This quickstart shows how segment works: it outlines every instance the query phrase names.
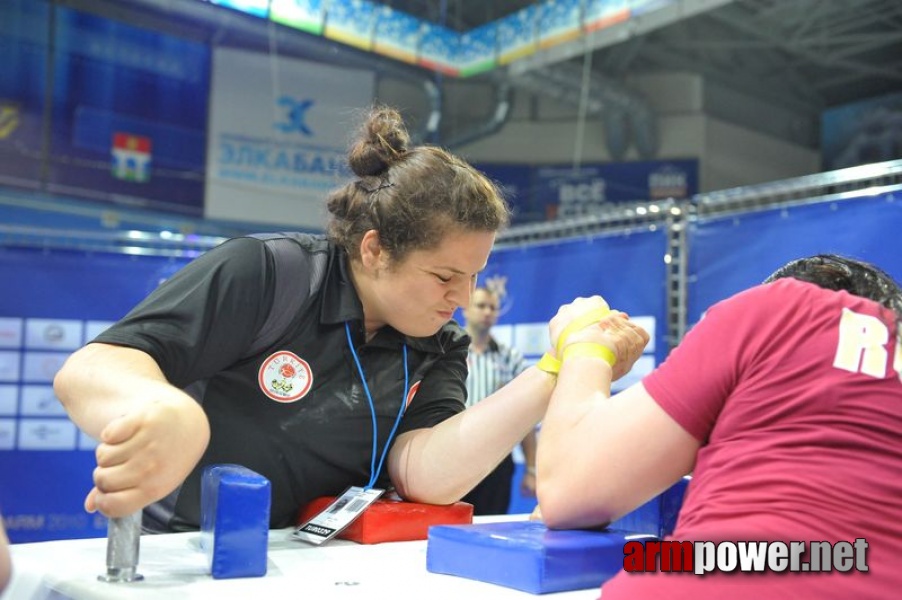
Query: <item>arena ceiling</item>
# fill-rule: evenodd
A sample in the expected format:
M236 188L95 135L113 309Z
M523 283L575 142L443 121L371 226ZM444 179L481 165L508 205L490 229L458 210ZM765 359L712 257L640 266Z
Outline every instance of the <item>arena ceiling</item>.
M789 106L817 110L902 89L902 3L897 0L740 0L721 2L705 0L679 0L680 11L694 15L684 18L675 17L671 22L593 49L592 68L605 76L619 79L628 75L680 71L700 74L743 92L778 100ZM515 12L535 2L524 0L391 0L392 7L463 31Z
M558 99L578 101L588 64L592 77L608 84L594 88L609 92L631 76L679 72L697 74L732 94L761 101L761 107L777 107L791 117L772 125L772 133L815 148L819 140L818 125L824 109L902 90L902 3L898 0L677 0L661 9L592 36L545 50L492 72L490 77L538 93L555 93ZM194 0L50 0L63 5L213 43L242 44L254 37L246 18L224 19L231 10ZM382 0L385 5L462 32L503 17L536 2L528 0ZM768 110L747 104L721 110L737 123L748 117L750 127L767 128L761 113ZM293 46L299 56L314 45L305 33L280 31L278 50L292 54L291 36L306 38ZM355 58L321 37L320 45L332 44L331 50L319 52L318 60L341 55L343 60ZM371 66L385 65L388 70L405 66L374 54L362 57ZM258 44L272 47L272 28L261 23Z

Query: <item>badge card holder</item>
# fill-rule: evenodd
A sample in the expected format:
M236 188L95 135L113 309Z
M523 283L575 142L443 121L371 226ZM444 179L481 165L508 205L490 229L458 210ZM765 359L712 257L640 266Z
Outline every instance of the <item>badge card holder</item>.
M348 526L355 520L376 500L383 494L384 490L376 488L351 487L323 510L305 523L297 527L293 534L294 537L302 541L316 545L320 545L332 538Z
M351 487L319 513L296 529L292 535L296 538L315 545L320 545L332 538L352 523L376 500L383 494L385 490L373 487L382 468L393 438L404 412L409 388L408 353L406 343L402 346L404 373L404 384L397 416L383 448L382 454L377 466L377 429L376 414L373 399L369 389L364 371L353 342L349 322L344 322L349 348L356 364L361 383L369 404L373 426L373 449L371 458L370 479L366 487Z

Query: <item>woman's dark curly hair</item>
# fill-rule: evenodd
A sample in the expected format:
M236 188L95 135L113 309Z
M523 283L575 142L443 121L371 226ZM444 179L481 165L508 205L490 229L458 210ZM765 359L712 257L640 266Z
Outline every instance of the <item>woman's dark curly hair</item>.
M333 192L326 203L331 216L328 228L329 237L345 249L352 258L358 258L361 240L368 230L377 230L381 244L396 263L413 250L430 249L439 245L446 234L453 231L497 232L508 224L510 211L499 189L484 175L467 163L444 149L429 145L410 147L410 138L399 112L389 107L377 106L370 110L357 140L349 151L349 164L358 179Z
M902 322L902 290L896 281L884 271L869 263L833 254L821 254L796 260L783 266L766 279L765 283L788 277L811 283L830 290L844 290L854 295L870 299L894 311L897 317L897 323Z

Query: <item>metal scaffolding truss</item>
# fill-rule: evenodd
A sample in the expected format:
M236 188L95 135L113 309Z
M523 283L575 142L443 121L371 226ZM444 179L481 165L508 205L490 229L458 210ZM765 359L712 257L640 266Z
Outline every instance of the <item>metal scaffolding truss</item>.
M609 234L619 235L638 230L655 230L666 225L668 218L680 215L685 209L682 202L671 199L655 202L611 203L592 214L571 218L513 226L499 234L496 243L496 248L527 245L545 242Z
M686 237L687 225L695 219L745 213L819 202L851 201L902 186L902 159L762 184L697 195L691 199L679 201L671 199L665 201L611 205L599 213L574 219L515 226L499 235L496 247L501 248L548 243L598 236L629 235L637 231L663 231L667 238L667 249L663 260L666 266L666 285L667 341L671 348L681 340L687 330L687 266L690 249Z
M902 63L898 59L902 41L902 5L896 0L859 0L855 2L814 0L743 0L729 10L710 12L708 16L713 24L718 24L729 37L713 33L695 42L684 40L681 45L686 52L707 52L718 58L716 67L735 75L737 64L742 64L749 86L762 86L761 75L766 76L765 85L784 87L789 95L801 103L828 104L830 99L855 92L844 88L880 80L897 88L902 80ZM748 62L749 50L757 56L753 64Z
M733 96L721 97L716 90L704 99L706 113L813 148L819 144L818 124L825 109L902 90L902 2L891 0L678 0L657 4L655 10L633 15L631 19L590 32L572 41L541 49L511 63L502 72L514 86L575 106L581 101L583 82L578 69L588 55L592 82L588 103L589 112L597 114L603 101L616 108L619 98L632 93L627 87L631 77L668 73L696 74L713 87L757 101L757 105L737 104ZM534 0L508 0L492 2L481 0L395 0L391 6L429 19L441 20L458 29L471 29L538 3Z
M902 159L859 166L822 173L750 186L734 188L698 195L693 198L693 214L702 217L803 204L822 200L828 196L832 200L853 198L870 194L877 189L902 183Z
M611 204L594 214L576 218L512 226L498 236L496 247L506 247L598 235L621 235L640 229L654 230L693 218L752 211L822 201L825 196L835 201L837 194L849 199L872 194L877 189L902 183L902 159L844 169L761 184L696 195L689 200L670 199L659 201Z
M166 231L88 231L76 229L69 229L0 224L0 247L33 248L48 252L56 250L72 250L89 253L123 254L137 256L158 256L176 258L194 258L226 240L222 237L174 233Z
M662 259L666 266L666 283L667 341L672 348L681 340L687 329L687 268L689 251L686 235L687 227L693 220L820 202L852 201L892 189L902 189L902 159L756 185L697 195L691 199L613 204L594 214L576 218L514 226L499 234L495 248L530 246L596 236L622 236L641 231L662 231L667 238L666 252ZM49 251L57 249L175 257L193 257L225 240L226 236L189 234L162 228L96 230L0 223L0 246L36 248ZM80 215L103 220L105 212L48 204L44 208L47 213L58 209L62 215ZM21 205L25 200L5 198L7 206Z

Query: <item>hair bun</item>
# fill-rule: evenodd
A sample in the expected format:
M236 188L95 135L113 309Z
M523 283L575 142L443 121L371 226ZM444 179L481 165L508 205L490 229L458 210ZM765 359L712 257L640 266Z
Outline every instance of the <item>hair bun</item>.
M383 106L376 106L370 110L357 141L353 145L349 154L349 164L354 173L360 178L381 175L409 149L410 137L398 110Z

